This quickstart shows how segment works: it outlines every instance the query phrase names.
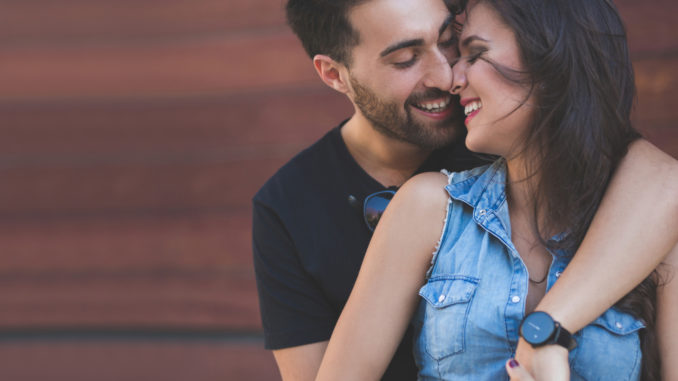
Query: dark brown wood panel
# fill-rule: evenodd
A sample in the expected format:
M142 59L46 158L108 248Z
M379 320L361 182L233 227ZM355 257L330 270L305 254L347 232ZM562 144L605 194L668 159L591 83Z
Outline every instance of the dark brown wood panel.
M0 100L23 100L83 98L140 98L203 94L234 93L245 91L273 89L286 86L305 84L316 84L317 78L310 61L291 31L264 35L162 41L151 43L92 43L61 46L48 44L40 45L13 46L0 50Z
M108 270L73 273L54 271L31 275L17 273L0 276L0 303L3 307L3 312L0 316L0 332L35 330L108 330L161 331L165 330L250 332L259 331L261 327L253 269L237 271L224 265L208 271L145 271L141 272Z
M251 213L248 207L240 211L228 212L183 213L150 216L138 215L106 215L94 217L83 217L12 220L0 222L0 278L38 277L53 274L64 277L85 275L89 272L101 274L111 273L152 274L187 274L222 270L236 273L251 271L252 261L250 253L251 239Z
M150 212L162 210L179 211L188 209L239 208L249 204L249 200L271 174L302 147L289 146L272 152L272 147L262 147L251 154L254 158L244 160L226 157L220 161L198 162L194 163L171 160L155 163L133 160L124 164L84 163L80 166L44 165L32 168L0 169L0 218L14 218L22 214L48 214L63 213L67 215L86 213Z
M53 43L71 43L75 41L104 41L115 39L179 38L199 34L221 34L245 30L258 31L267 28L284 28L284 2L273 0L168 0L161 1L151 0L66 0L57 2L45 0L22 0L20 1L3 1L0 16L0 33L6 42L30 43L49 41Z
M0 340L0 356L3 360L3 365L0 369L0 379L18 381L66 380L73 381L129 381L150 380L181 381L192 380L201 381L248 380L275 380L280 378L271 353L263 349L263 344L256 342L233 343L219 340L183 340L170 337L163 339L142 339L110 338L54 339Z
M654 0L650 2L642 0L615 0L627 28L628 40L634 57L641 57L647 55L662 55L669 52L678 50L678 34L675 27L676 19L678 12L678 2L671 0Z
M657 127L650 129L646 129L640 128L641 131L648 140L678 160L678 127L676 126L677 122L672 122L662 127Z
M319 82L315 85L304 89L223 96L202 96L147 100L133 100L113 102L10 102L0 103L0 137L0 160L5 166L42 165L68 160L75 162L128 160L135 157L139 160L167 157L187 160L218 158L233 150L244 151L266 146L268 150L279 150L284 147L310 144L351 113L352 108L346 97L328 88Z
M678 121L678 53L674 56L660 59L637 60L634 64L638 94L638 101L635 119L642 128L661 126Z

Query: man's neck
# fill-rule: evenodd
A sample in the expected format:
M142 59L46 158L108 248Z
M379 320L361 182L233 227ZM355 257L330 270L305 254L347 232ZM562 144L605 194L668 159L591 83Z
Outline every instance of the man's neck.
M366 119L356 113L342 128L340 133L350 153L363 170L384 186L399 186L412 176L428 157L432 151L387 136L374 129Z

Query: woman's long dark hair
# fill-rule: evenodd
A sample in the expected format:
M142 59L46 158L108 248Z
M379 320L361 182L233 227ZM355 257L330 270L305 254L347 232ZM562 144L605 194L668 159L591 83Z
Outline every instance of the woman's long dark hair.
M585 236L613 173L627 152L629 144L641 136L630 123L630 115L635 95L634 75L627 44L625 29L615 6L608 0L477 0L494 8L507 26L514 31L525 71L517 72L485 59L509 80L527 86L536 101L533 118L526 134L524 148L528 175L537 175L533 191L535 198L534 218L538 235L549 249L576 251ZM643 353L642 380L660 380L660 365L655 329L657 275L656 271L615 305L644 321L647 328L640 333ZM546 232L561 231L565 226L569 230L564 240L555 242L548 239ZM466 1L461 1L456 9L465 9Z

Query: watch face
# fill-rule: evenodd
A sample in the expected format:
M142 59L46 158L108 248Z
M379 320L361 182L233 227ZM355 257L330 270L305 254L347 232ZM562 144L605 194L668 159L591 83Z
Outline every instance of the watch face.
M546 343L552 336L555 329L555 325L553 319L548 314L538 311L530 314L525 318L520 328L522 337L529 343L533 345L540 345Z

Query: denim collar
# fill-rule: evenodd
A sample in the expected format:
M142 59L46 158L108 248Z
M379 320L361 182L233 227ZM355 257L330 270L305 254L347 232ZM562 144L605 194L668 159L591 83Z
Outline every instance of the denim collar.
M488 214L496 215L501 221L507 231L510 231L510 224L508 210L505 204L506 198L506 164L504 159L500 158L492 164L455 174L446 188L451 198L462 202L470 206L474 209L474 218L478 221L483 220Z
M454 173L446 189L451 198L469 205L473 210L473 217L476 222L495 235L508 243L510 239L511 226L508 208L506 201L506 189L507 169L505 159L501 158L491 164L458 173ZM554 241L560 241L567 236L568 232L562 232L550 238ZM556 250L553 254L560 256L570 256L574 254L563 250Z

